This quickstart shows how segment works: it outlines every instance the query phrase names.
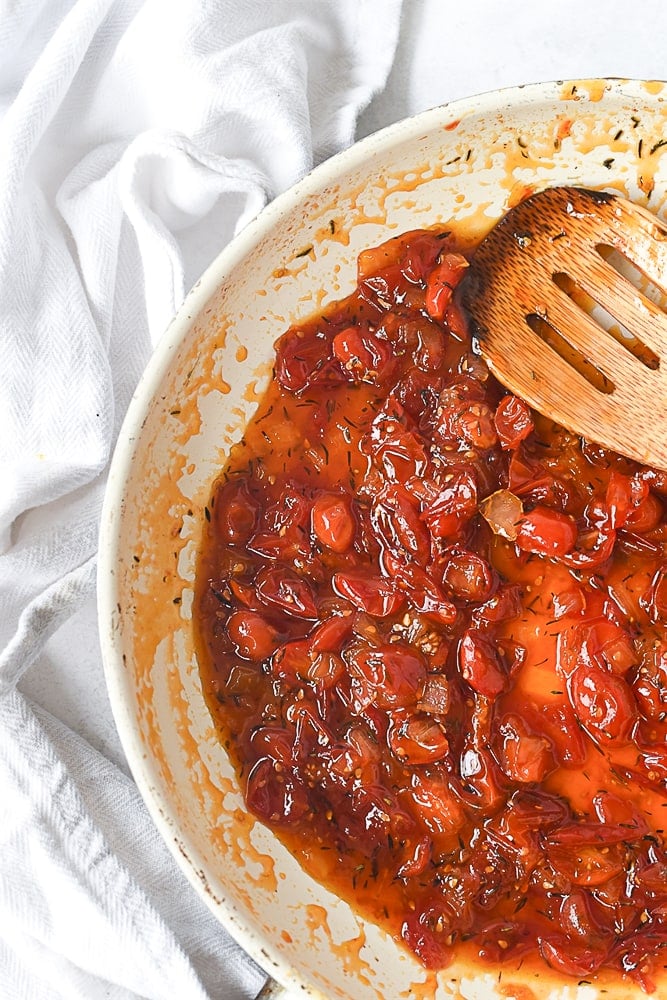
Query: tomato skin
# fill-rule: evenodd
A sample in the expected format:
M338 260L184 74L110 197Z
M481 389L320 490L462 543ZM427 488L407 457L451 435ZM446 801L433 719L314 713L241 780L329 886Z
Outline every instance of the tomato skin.
M640 710L647 720L656 720L667 715L667 640L656 639L645 651L640 665L632 682L632 688Z
M445 903L416 911L408 916L401 926L400 934L402 939L412 951L416 954L427 969L444 969L450 964L452 957L452 949L449 943L451 930L449 921L445 921L443 914L446 909Z
M362 644L346 651L345 656L351 676L357 679L370 690L372 700L382 709L390 710L414 706L424 687L426 676L426 669L422 658L409 647L397 643L378 646Z
M524 551L551 557L558 557L568 554L574 548L577 538L577 526L570 516L538 504L519 521L516 545Z
M412 844L409 841L403 854L407 856L396 873L397 878L406 879L418 876L425 870L431 858L431 852L432 842L430 837L426 836L422 836Z
M310 549L309 523L310 519L310 504L302 491L290 483L281 492L276 502L266 509L258 525L258 529L249 540L248 547L252 552L272 558L280 558L291 560L298 556L307 556Z
M477 693L492 698L497 696L506 689L508 681L507 676L503 669L495 644L485 635L477 629L470 628L464 633L459 644L458 659L461 675Z
M308 641L311 651L316 654L323 652L337 652L342 648L349 637L352 629L352 617L348 615L335 615L321 621L308 636Z
M541 720L540 732L549 739L556 760L559 765L566 768L580 769L586 760L588 745L588 740L579 723L576 715L569 701L543 708Z
M503 449L513 450L533 432L534 424L530 409L524 401L513 395L507 395L499 402L494 415L494 421L500 444Z
M599 968L606 958L606 950L592 945L586 945L580 944L575 947L571 939L562 935L553 935L548 938L541 938L539 942L539 952L550 967L569 976L580 978L593 973Z
M380 618L387 617L397 612L403 603L404 599L402 595L397 593L389 581L380 577L373 577L359 573L340 572L333 575L332 584L335 592L346 599L359 610Z
M520 590L516 585L508 584L501 584L495 593L480 606L474 610L471 621L475 627L485 629L493 625L516 618L520 614L522 606Z
M627 476L615 468L610 474L605 496L605 501L609 512L611 528L616 529L624 526L629 516L635 508L641 505L648 495L649 491L648 485L642 480L637 477Z
M462 343L467 343L470 339L470 327L468 315L456 297L451 299L445 312L444 321L451 334L454 338Z
M403 483L415 476L423 476L428 466L428 457L413 420L397 396L392 394L378 414L373 419L369 432L363 440L363 446L371 455L375 464L389 481Z
M436 430L437 441L447 452L455 449L462 453L477 450L484 451L493 448L497 443L497 436L491 407L484 401L473 397L449 405L443 404L439 424Z
M569 630L566 641L562 645L562 669L567 676L581 663L597 665L605 671L623 676L637 665L639 657L632 638L628 630L612 619L608 608L601 608L602 614L596 615L592 613L593 609L589 608L589 616Z
M581 842L576 846L572 843L562 846L558 844L549 844L547 850L550 864L574 885L590 889L604 886L625 871L625 848L620 844L611 844L593 845Z
M502 737L500 762L504 772L511 780L521 783L535 783L541 781L556 765L549 741L543 736L532 732L521 717L515 713L507 713L500 724L500 733Z
M447 253L430 273L426 283L426 310L432 318L441 321L443 320L455 288L462 278L469 265L467 259L460 254Z
M312 531L320 543L334 552L341 554L349 549L354 540L356 527L349 499L341 494L327 493L322 493L316 499L313 505L311 517Z
M410 788L406 795L416 815L427 831L435 835L455 836L465 821L465 814L461 804L453 794L446 781L436 777L430 777L416 771L411 777Z
M278 608L290 616L314 620L318 618L318 611L311 586L302 578L290 570L276 567L266 567L259 572L255 579L255 589L258 597L267 605Z
M440 539L455 536L463 526L477 511L478 498L476 478L470 470L465 468L453 469L444 484L425 484L421 515L433 536Z
M410 765L417 765L433 763L441 760L448 754L449 745L444 728L427 715L399 713L392 715L388 731L388 742L392 751L399 760Z
M232 481L226 483L216 492L212 512L213 523L217 532L231 545L240 545L246 543L255 529L258 513L257 504L250 497L244 483L236 483Z
M246 789L246 801L250 810L262 820L282 826L287 826L297 823L308 810L306 793L303 785L290 774L282 769L278 770L275 761L269 757L262 757L255 763L248 777Z
M640 534L645 534L655 529L662 519L663 515L663 507L660 501L653 493L649 493L639 504L631 509L628 513L625 520L625 526L633 532Z
M384 372L391 359L391 349L387 342L381 340L368 331L364 331L357 327L351 326L337 333L333 339L332 345L333 355L352 379L360 381L375 381L380 373Z
M306 679L314 658L307 640L303 639L297 639L281 644L275 651L271 659L271 673L275 678L285 681L290 685L294 685Z
M493 593L497 584L497 578L488 561L476 553L460 549L454 549L451 553L447 553L447 561L444 572L443 581L453 597L476 602L486 601Z
M385 270L400 266L403 274L412 282L418 282L424 279L433 266L442 248L442 241L437 233L418 231L409 231L387 240L375 247L366 248L359 253L357 260L358 280L362 281Z
M276 360L275 371L278 382L289 392L298 394L315 384L325 385L340 383L346 378L333 355L330 341L322 336L315 338L306 338L302 330L294 329L286 332L276 344Z
M651 580L649 587L641 597L639 602L641 607L646 613L653 624L667 624L667 566L663 565L656 572Z
M413 609L435 619L442 624L449 625L453 624L457 617L457 608L447 597L443 591L434 581L425 568L413 561L395 557L390 551L386 550L382 553L382 564L386 571L392 578L396 590L405 593Z
M583 727L596 742L602 745L629 742L637 711L630 687L621 677L610 673L593 663L580 663L575 669L568 680L568 691L573 708Z
M278 643L278 638L275 631L260 613L250 610L240 610L231 614L227 621L227 633L239 656L244 659L254 661L261 661L269 657L274 651Z
M402 485L390 483L386 485L372 506L371 519L377 537L381 539L385 546L397 559L406 555L415 559L421 564L425 563L430 555L430 539L429 534L421 519L418 505Z
M402 270L408 280L417 284L422 283L432 270L442 250L442 239L436 234L427 233L417 237L409 242L402 264Z

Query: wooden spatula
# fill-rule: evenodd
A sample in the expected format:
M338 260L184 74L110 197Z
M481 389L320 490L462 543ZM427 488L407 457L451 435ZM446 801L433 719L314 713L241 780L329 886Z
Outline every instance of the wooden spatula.
M479 246L461 288L464 300L476 323L480 350L498 380L540 412L590 440L644 463L667 470L667 316L656 302L656 292L667 289L667 226L646 210L618 196L571 187L555 187L533 195L508 212Z

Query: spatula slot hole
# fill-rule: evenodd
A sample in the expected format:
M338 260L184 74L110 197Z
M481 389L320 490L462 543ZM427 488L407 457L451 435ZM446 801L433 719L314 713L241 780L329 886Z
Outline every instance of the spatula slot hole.
M591 296L581 288L569 274L562 272L552 274L552 279L559 289L563 292L604 331L639 361L649 369L655 371L660 367L660 360L657 355ZM619 258L624 259L611 248L606 248L616 254ZM625 262L630 266L629 261Z
M655 282L631 259L611 245L601 243L596 245L595 249L601 258L623 278L633 285L641 295L652 302L664 312L667 312L667 291Z
M564 361L581 375L594 389L605 395L609 395L615 391L615 386L613 382L595 367L593 363L574 347L542 316L536 313L531 313L525 317L528 325L533 332Z

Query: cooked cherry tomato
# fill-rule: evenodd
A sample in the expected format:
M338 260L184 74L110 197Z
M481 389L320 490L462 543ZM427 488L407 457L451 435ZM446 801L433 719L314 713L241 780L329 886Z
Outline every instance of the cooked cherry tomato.
M532 732L521 717L515 713L508 713L503 719L500 725L500 732L502 739L500 747L500 763L505 773L511 780L521 783L535 783L540 781L556 766L550 743L544 736Z
M489 638L477 629L467 629L460 642L458 658L461 675L477 693L494 698L507 688L508 679L501 662L497 647Z
M353 543L356 527L349 499L342 494L326 493L318 496L313 504L312 513L312 528L313 532L320 543L335 552L340 553L345 552Z
M542 555L557 557L571 552L577 540L577 527L572 517L550 508L539 505L523 516L519 522L516 543L518 547L526 551Z
M443 256L441 261L429 274L426 284L426 310L432 318L443 321L454 290L460 281L469 265L467 259L460 254L448 253Z
M309 619L317 619L318 611L312 589L308 582L293 572L275 567L266 567L257 574L254 583L255 592L262 602L270 606L278 608L291 616Z
M654 494L650 493L634 507L628 511L625 521L625 526L635 533L644 534L649 532L656 528L661 521L663 516L663 507L661 502Z
M239 656L244 659L256 661L263 660L270 656L274 651L278 643L276 632L261 614L248 610L240 610L231 614L227 622L227 632Z
M461 549L455 549L448 554L443 577L443 581L454 597L474 602L483 601L490 597L496 585L496 577L489 563L481 556L476 553Z
M534 429L534 425L530 408L520 399L513 395L506 395L499 403L494 416L494 421L499 441L502 447L508 449L515 449L521 441L525 440Z
M594 664L579 663L568 681L568 688L573 708L581 724L596 742L603 744L625 742L629 739L636 717L636 708L630 688L622 678Z
M349 573L341 572L335 574L332 581L334 591L349 601L352 605L360 610L381 618L394 614L402 605L404 598L395 589L389 581L378 577L372 577L357 573Z
M373 380L384 368L391 356L389 345L367 331L363 331L356 327L351 326L336 334L333 340L333 354L343 367L353 378L361 380Z
M392 716L388 731L389 746L398 759L405 763L413 765L432 763L440 760L448 754L449 744L445 731L441 725L428 716L409 713L397 713Z

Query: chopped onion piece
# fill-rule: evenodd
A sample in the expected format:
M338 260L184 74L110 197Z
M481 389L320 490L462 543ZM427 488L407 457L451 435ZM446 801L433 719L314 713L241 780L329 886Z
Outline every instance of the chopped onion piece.
M523 515L523 505L520 499L510 491L502 489L495 492L480 503L480 511L494 533L510 540L516 540L519 522Z

